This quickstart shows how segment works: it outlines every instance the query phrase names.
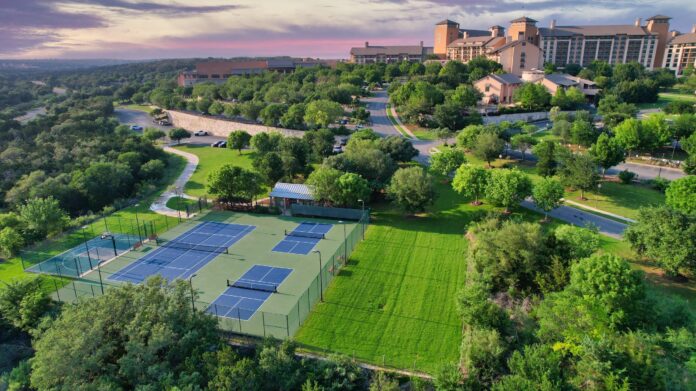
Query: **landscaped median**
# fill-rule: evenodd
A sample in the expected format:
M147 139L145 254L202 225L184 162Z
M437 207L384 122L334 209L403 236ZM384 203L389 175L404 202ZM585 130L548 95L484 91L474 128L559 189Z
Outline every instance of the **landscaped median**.
M387 103L386 110L387 116L392 124L402 136L411 139L417 139L417 137L408 131L406 129L398 118L393 115L391 104Z

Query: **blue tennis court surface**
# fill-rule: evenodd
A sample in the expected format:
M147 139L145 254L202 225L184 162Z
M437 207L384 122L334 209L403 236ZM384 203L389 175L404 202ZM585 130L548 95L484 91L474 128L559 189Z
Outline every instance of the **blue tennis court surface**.
M311 222L303 222L274 247L272 251L296 254L301 254L305 255L311 252L321 239L322 238L307 237L301 236L304 234L315 235L323 235L329 232L333 226L332 224L328 224Z
M262 265L254 265L239 279L229 287L208 307L207 312L222 317L245 320L249 320L253 315L270 296L292 271L293 269L273 267ZM237 283L240 286L253 287L260 289L267 289L265 291L236 287Z
M185 248L167 247L159 247L133 263L125 267L110 277L110 280L140 283L153 275L160 274L168 281L172 281L177 278L186 279L220 254L213 252L198 251L194 249L185 249L189 244L192 248L196 245L218 247L229 247L241 239L255 228L254 226L222 223L216 222L203 222L172 240L171 243L180 244Z

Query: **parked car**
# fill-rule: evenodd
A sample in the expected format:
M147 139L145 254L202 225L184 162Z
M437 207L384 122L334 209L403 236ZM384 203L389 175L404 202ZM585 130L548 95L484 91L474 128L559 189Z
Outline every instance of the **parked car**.
M131 130L138 131L142 131L143 129L143 127L138 125L131 125L130 128Z
M226 148L227 146L227 141L221 141L219 147L222 148Z
M339 141L340 146L344 146L347 145L348 139L349 138L341 138Z
M217 141L211 144L211 147L216 147L216 148L221 146L221 144L225 141L219 140L221 141Z
M358 124L356 127L356 129L362 129L365 127L361 124Z
M208 136L208 132L204 130L199 130L195 132L194 131L194 136Z
M157 123L161 126L169 126L173 125L168 121L166 120L162 120Z
M342 153L343 151L343 149L341 145L336 145L338 146L334 146L332 150L333 153Z

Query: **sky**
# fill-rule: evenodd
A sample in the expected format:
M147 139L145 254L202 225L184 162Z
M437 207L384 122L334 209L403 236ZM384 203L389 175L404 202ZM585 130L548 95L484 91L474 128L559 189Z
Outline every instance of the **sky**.
M364 45L365 40L376 45L416 45L421 41L432 46L434 24L444 19L455 20L463 28L483 29L498 24L507 27L510 20L524 15L539 20L538 26L547 27L552 19L557 19L557 25L588 24L631 24L639 17L645 19L656 14L672 16L671 28L688 33L696 21L696 0L535 0L523 1L501 0L391 0L376 1L358 0L187 0L0 0L0 58L137 59L205 57L268 56L285 55L305 57L346 58L351 47Z

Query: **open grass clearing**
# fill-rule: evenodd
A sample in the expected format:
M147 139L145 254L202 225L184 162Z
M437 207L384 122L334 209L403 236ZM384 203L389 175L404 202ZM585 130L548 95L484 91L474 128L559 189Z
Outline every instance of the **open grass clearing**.
M658 96L658 101L654 103L643 103L637 105L639 109L650 109L661 108L671 102L678 102L680 101L685 102L696 103L696 95L691 94L687 94L676 92L670 91L668 92L660 92Z
M215 148L205 145L195 145L184 144L174 147L182 151L194 154L199 157L199 163L194 173L183 189L186 194L194 196L203 196L207 194L206 186L208 175L222 166L226 164L230 164L247 169L253 170L252 162L256 152L247 150L243 150L241 156L238 151L225 148ZM266 197L270 189L265 186L265 193L260 197Z

